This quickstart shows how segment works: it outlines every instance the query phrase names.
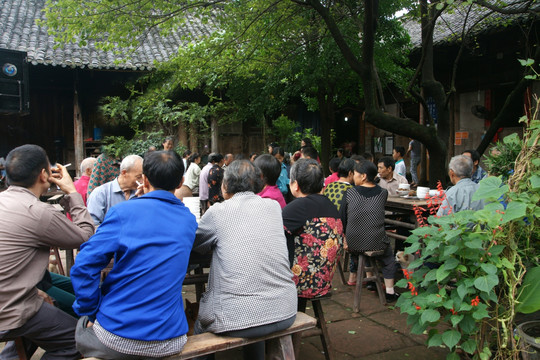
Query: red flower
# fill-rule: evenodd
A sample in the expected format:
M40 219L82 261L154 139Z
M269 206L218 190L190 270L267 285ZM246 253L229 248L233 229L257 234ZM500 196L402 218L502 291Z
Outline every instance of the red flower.
M336 227L338 234L342 234L343 232L343 225L341 219L337 219L336 222Z
M313 235L304 233L301 235L302 241L302 243L308 245L306 246L312 247L315 241L317 240Z
M334 246L329 249L328 250L327 257L328 261L333 262L335 260L337 253L338 246Z
M298 256L297 259L297 264L301 267L303 271L307 271L309 263L307 257L305 256Z
M327 223L330 228L333 229L336 227L336 219L334 218L329 217L327 218L326 219Z
M474 306L478 306L480 302L479 296L475 296L477 297L471 300L471 304L474 308Z

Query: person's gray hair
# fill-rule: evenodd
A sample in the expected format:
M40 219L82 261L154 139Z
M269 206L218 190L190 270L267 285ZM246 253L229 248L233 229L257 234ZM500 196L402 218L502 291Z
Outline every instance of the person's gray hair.
M261 175L261 171L248 160L235 160L228 166L223 179L223 187L227 193L233 195L240 192L250 192L259 193L263 188L263 183Z
M124 170L129 171L139 160L142 164L143 158L138 155L127 155L122 161L120 167L120 171Z
M471 158L467 156L463 155L458 155L451 158L449 165L449 169L453 171L456 176L460 178L469 178L472 176L473 166L473 162Z
M92 167L93 167L97 160L97 159L93 157L90 157L83 159L80 165L80 171L81 175L85 174L86 170Z

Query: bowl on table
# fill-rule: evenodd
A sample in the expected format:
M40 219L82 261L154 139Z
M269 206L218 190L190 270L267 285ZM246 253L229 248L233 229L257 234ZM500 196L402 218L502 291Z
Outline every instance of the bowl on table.
M417 196L419 199L423 199L430 194L429 193L430 189L427 187L418 187L416 191L417 191Z

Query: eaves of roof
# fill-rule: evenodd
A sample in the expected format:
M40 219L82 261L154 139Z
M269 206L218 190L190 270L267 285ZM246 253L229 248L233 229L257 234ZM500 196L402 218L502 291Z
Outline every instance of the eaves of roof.
M66 44L60 48L52 35L48 35L47 28L37 25L37 20L44 20L44 14L45 0L3 0L0 9L0 49L12 50L26 52L28 62L34 65L40 64L65 67L80 68L117 70L149 70L155 68L155 63L167 61L177 53L179 47L183 45L182 34L193 34L197 35L209 33L209 25L195 21L189 21L177 32L167 36L160 36L158 32L150 32L137 48L124 51L106 51L96 48L94 42L89 42L85 47L77 44Z

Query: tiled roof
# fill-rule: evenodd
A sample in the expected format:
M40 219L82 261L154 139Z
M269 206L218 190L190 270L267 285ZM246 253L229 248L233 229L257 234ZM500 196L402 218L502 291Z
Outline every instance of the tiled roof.
M463 6L457 8L455 12L451 13L445 12L438 18L434 31L434 45L440 45L446 43L452 43L458 41L463 31L464 20L467 18L466 30L472 29L472 34L479 34L488 31L493 31L499 28L503 28L504 24L508 22L522 21L531 16L531 13L513 14L505 14L495 13L483 7L475 6L471 12L467 15L467 8ZM414 47L419 47L421 43L421 27L419 21L415 20L405 20L404 27L409 34ZM507 9L514 10L522 9L525 3L524 0L507 1L513 3L508 5ZM540 1L531 6L537 14L540 10Z
M96 49L93 42L84 47L77 44L67 44L63 47L54 48L56 44L53 37L47 33L47 29L36 24L37 19L44 20L44 14L45 0L2 0L0 8L0 49L14 50L26 52L28 62L35 65L40 64L67 67L102 69L119 69L142 70L155 68L154 61L163 61L167 60L176 53L180 45L184 42L181 38L185 34L199 35L208 33L208 25L204 25L194 21L186 24L183 28L167 37L160 36L157 32L150 33L137 49L127 52L130 55L118 63L114 61L121 56L110 51Z

